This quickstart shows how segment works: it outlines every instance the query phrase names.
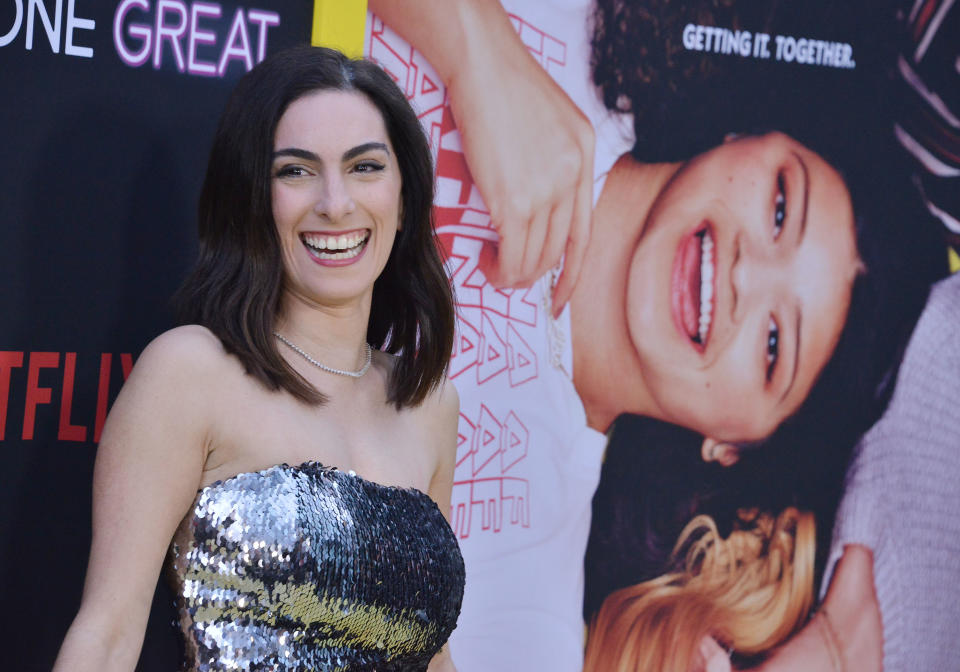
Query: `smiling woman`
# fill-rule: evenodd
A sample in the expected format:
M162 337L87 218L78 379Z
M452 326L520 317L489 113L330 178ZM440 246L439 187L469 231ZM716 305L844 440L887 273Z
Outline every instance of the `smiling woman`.
M359 92L323 91L302 97L290 105L278 124L273 155L271 194L274 214L285 270L286 300L312 305L334 305L352 302L359 296L369 306L374 280L381 274L391 252L399 225L401 174L379 111ZM339 223L349 221L347 229Z
M801 405L836 345L845 320L854 277L861 267L855 245L852 206L842 177L818 155L782 133L736 137L683 163L643 164L626 154L614 165L597 205L585 270L573 298L574 377L592 425L604 430L620 412L627 411L682 425L716 441L741 442L765 438ZM617 371L630 370L619 390L611 391L609 371L604 371L603 352L622 352ZM591 296L615 296L613 301L597 302Z
M185 325L160 336L144 351L107 420L96 461L92 551L83 600L58 657L57 670L132 670L136 663L157 575L162 566L175 593L185 649L184 669L453 670L445 643L457 622L464 585L464 563L448 521L459 401L445 374L453 336L453 305L431 224L433 183L429 149L417 118L392 80L376 66L326 49L302 47L273 55L241 79L220 121L200 199L200 259L178 296Z
M923 228L903 224L924 215L907 196L908 184L880 113L855 105L824 120L809 112L810 89L825 97L856 94L869 105L879 105L881 83L872 69L857 79L831 69L806 72L806 87L784 85L792 73L764 60L718 58L684 49L669 38L687 23L772 30L781 25L803 26L812 19L799 11L705 2L683 7L666 0L634 6L600 0L594 14L592 75L608 109L630 114L636 144L610 170L597 203L583 272L571 302L575 383L592 426L605 432L620 413L632 413L682 426L699 434L704 457L732 464L744 448L793 432L798 439L771 443L803 445L801 428L844 446L878 417L895 377L896 363L931 282L942 272L935 264L907 271L914 259L933 253L932 239ZM818 16L817 25L848 26L852 10L837 9ZM839 479L844 467L843 449L828 459ZM702 115L678 114L674 108L710 110ZM757 105L741 104L762 92ZM865 54L858 68L871 65ZM648 46L662 44L663 55Z
M698 513L711 513L710 526L736 530L741 511L777 511L800 502L818 514L821 540L829 535L832 511L850 447L883 407L896 371L896 344L913 324L898 317L921 307L931 269L908 271L912 255L925 246L924 238L878 250L877 244L910 208L890 201L897 187L864 168L847 179L817 153L781 132L726 137L723 143L680 163L645 163L630 155L622 156L608 176L595 212L594 230L581 279L572 299L575 379L590 421L607 427L622 410L684 428L667 437L671 456L650 469L656 441L621 441L623 423L615 427L596 500L586 564L588 577L585 615L591 623L588 669L696 669L693 651L704 636L729 665L726 649L737 649L736 665L755 663L806 621L814 586L814 551L828 546L814 543L812 513L807 532L786 557L764 541L746 562L737 551L724 556L723 586L657 549L672 528ZM709 472L700 460L732 467L742 456L749 465L727 476ZM731 626L757 617L767 630ZM724 611L728 601L744 613L735 616ZM899 267L890 268L893 254L903 254ZM590 297L614 296L608 306ZM747 590L744 585L760 577L763 581Z
M318 401L324 396L295 373L277 351L274 318L311 297L303 283L316 283L333 258L322 263L307 244L307 235L319 246L333 240L370 229L375 255L367 255L365 242L358 262L326 276L323 292L349 291L344 284L370 263L383 272L373 277L367 340L372 346L397 355L397 375L391 377L390 400L397 404L422 402L431 382L446 368L452 343L453 309L436 310L450 301L450 287L434 245L432 222L433 169L421 127L403 95L378 67L358 61L342 71L333 62L312 70L304 55L289 51L239 83L233 98L270 97L257 108L239 103L228 105L218 131L199 204L201 248L197 269L179 292L183 321L208 325L254 376L273 389L282 387L304 401ZM329 227L329 221L365 221L364 227ZM264 81L272 69L283 78L282 84ZM324 124L313 121L312 113L323 115ZM330 111L316 100L324 97L330 105ZM365 223L376 220L377 232ZM383 194L397 188L400 196Z

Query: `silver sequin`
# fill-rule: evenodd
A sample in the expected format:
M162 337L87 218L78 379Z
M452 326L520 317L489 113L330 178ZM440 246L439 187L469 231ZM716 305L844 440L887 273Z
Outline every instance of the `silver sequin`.
M244 473L202 489L174 537L168 557L167 574L177 596L179 621L185 644L184 669L199 672L229 670L291 672L295 670L402 672L424 670L454 629L463 594L464 567L455 536L431 498L417 490L384 486L310 461L300 466L278 465L259 472Z

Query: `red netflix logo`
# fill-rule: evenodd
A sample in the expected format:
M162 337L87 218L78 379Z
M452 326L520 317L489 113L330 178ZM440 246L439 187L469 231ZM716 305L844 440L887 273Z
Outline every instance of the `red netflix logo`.
M14 369L27 368L26 386L24 400L22 440L34 440L38 406L51 404L55 390L59 389L60 406L57 439L63 441L86 442L88 435L88 426L75 422L72 416L76 375L77 353L5 351L0 351L0 440L4 440L10 406L11 374ZM101 353L92 439L95 443L99 441L110 401L110 379L114 364L113 353ZM133 368L133 356L128 353L120 353L119 365L125 381ZM51 373L46 373L47 383L41 384L41 373L45 370L55 370L59 377L60 387L50 385L49 380Z

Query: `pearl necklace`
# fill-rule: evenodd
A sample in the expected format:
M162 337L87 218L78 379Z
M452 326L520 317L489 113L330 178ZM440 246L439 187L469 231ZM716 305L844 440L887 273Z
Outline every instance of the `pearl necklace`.
M323 364L312 357L302 349L277 332L274 332L274 336L294 351L299 354L312 364L322 370L333 374L357 378L363 376L368 370L372 361L372 349L369 343L365 343L366 353L366 359L364 364L358 371L352 371L337 369Z

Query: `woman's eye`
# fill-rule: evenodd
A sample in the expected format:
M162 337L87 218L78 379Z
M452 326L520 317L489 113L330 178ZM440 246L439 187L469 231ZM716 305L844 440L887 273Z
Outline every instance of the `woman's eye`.
M361 173L370 173L379 171L384 169L383 164L373 161L364 161L354 166L354 171Z
M777 175L777 192L775 200L774 225L774 239L778 238L782 230L784 221L786 216L786 198L784 177L782 172Z
M301 166L293 165L279 167L275 173L276 177L284 178L285 177L299 177L307 174L306 170Z
M766 347L766 379L768 382L771 380L777 364L779 352L779 328L777 323L772 315L769 320Z

